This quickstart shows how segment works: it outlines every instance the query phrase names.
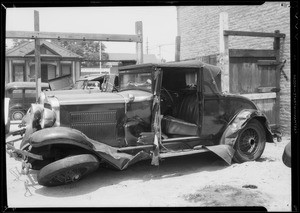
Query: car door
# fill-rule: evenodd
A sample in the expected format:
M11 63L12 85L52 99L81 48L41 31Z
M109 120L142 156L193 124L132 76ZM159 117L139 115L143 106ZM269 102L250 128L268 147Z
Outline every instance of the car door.
M203 94L203 113L202 134L202 138L214 139L225 125L228 123L223 119L224 117L226 106L226 102L222 97L218 90L213 83L214 81L213 77L206 73L208 75L207 76L203 78L202 84Z

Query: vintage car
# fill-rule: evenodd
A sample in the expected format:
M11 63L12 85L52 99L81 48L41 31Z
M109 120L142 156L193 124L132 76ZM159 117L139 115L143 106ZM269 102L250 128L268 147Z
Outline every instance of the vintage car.
M174 62L159 64L143 64L126 66L119 68L119 91L114 93L57 93L53 95L44 94L37 104L33 104L27 115L23 119L26 124L23 139L19 150L11 144L7 147L11 156L23 161L24 170L26 174L30 169L39 170L37 180L40 185L47 186L55 186L77 181L91 172L96 170L99 166L111 167L120 170L126 169L130 165L142 160L150 159L153 165L158 165L160 159L206 152L213 152L230 165L233 160L238 163L256 160L262 155L266 142L273 142L273 136L270 130L266 116L258 110L254 103L244 97L220 92L221 80L220 74L221 70L217 67L195 60L193 61Z
M36 102L36 83L34 82L10 82L12 83L7 83L5 87L5 97L10 98L9 107L9 111L10 119L13 120L22 120L23 117L26 113L29 108L30 108L31 104ZM49 89L49 84L47 83L41 83L41 90L45 90Z

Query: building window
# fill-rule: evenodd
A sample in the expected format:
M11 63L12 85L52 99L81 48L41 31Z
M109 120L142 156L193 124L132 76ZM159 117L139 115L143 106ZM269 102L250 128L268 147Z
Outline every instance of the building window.
M24 65L14 65L13 68L13 81L17 82L21 82L25 81L24 70Z

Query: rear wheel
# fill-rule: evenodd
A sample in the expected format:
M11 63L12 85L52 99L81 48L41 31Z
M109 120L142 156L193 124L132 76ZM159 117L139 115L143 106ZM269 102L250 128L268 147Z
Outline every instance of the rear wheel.
M266 135L263 127L259 121L255 120L251 120L240 132L238 136L237 140L235 144L235 149L236 151L234 156L233 159L235 162L242 163L248 161L253 161L259 159L262 154L264 150L266 141Z
M55 186L62 185L78 181L88 174L98 169L99 165L98 159L94 156L90 154L83 154L81 155L71 156L59 160L49 164L41 169L37 177L38 183L44 186Z

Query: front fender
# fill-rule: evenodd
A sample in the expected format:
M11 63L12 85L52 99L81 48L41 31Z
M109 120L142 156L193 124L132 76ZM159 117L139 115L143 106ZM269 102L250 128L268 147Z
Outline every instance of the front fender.
M47 128L37 131L32 134L28 140L29 144L33 147L39 147L47 145L60 144L66 144L78 146L85 149L89 150L93 150L94 146L84 134L78 130L66 127L53 127L51 128Z
M74 145L85 149L89 151L113 166L120 170L126 169L130 165L144 159L149 159L150 155L143 151L141 151L134 155L132 155L125 153L119 152L117 148L108 145L91 139L86 136L81 132L75 129L70 128L66 127L51 127L34 132L29 138L28 141L31 146L36 148L48 145L63 144L70 145Z
M235 143L238 136L239 131L252 119L256 119L261 123L264 128L266 134L266 138L267 142L273 142L273 137L269 126L267 117L261 112L257 110L253 109L243 109L235 115L231 121L228 124L220 140L220 144L223 144L230 145L233 147Z

